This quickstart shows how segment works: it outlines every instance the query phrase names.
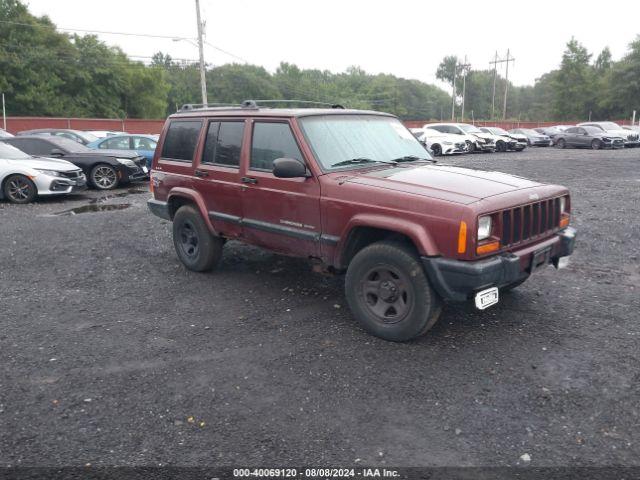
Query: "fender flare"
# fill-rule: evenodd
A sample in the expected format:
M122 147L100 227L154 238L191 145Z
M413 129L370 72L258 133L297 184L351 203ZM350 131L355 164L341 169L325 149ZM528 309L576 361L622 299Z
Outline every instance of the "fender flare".
M206 204L200 193L192 189L181 187L174 187L169 193L167 197L167 204L171 203L172 199L179 198L183 198L189 200L195 204L206 224L212 234L217 236L217 233L211 222Z
M351 218L343 231L337 246L335 256L336 264L342 266L342 258L346 247L354 230L359 227L367 227L381 229L404 235L412 241L420 255L425 256L435 256L439 255L439 249L427 229L422 225L403 219L377 214L358 214Z

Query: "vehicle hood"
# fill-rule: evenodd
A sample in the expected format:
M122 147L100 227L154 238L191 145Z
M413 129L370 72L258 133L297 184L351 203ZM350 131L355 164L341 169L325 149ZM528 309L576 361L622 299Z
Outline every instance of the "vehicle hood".
M488 133L483 132L481 133L472 133L471 135L475 136L476 137L481 138L490 142L494 143L501 138L499 136Z
M368 171L344 178L343 183L357 184L403 192L414 195L420 195L463 204L468 204L476 202L485 198L518 190L542 186L542 184L523 178L499 172L484 171L452 166L440 165L422 165L418 166L401 166L380 170Z
M38 158L14 160L7 160L9 164L19 166L36 169L54 170L66 172L67 171L74 171L79 170L77 166L65 160L49 158L39 157Z
M638 132L623 129L609 130L605 131L605 136L616 137L620 137L624 139L632 140L638 140Z
M518 141L526 142L527 141L527 137L526 135L513 133L512 135L510 132L509 137Z

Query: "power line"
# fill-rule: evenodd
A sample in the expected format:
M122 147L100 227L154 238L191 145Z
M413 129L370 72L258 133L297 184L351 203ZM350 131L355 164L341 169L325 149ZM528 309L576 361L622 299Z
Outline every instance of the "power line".
M197 41L197 38L178 36L174 36L150 34L127 32L122 32L99 30L95 30L81 29L58 27L54 25L37 24L0 20L0 23L20 26L24 26L36 28L51 28L55 30L93 34L113 35L128 36L148 38L155 38L171 40L178 40ZM229 56L247 63L252 63L247 60L207 41L203 41L209 46Z

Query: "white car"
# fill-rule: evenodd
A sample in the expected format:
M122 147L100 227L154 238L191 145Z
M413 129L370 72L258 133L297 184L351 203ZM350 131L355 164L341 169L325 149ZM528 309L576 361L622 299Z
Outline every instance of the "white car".
M629 148L632 147L636 147L640 146L640 135L636 132L623 129L621 126L614 122L604 121L606 122L589 122L579 123L577 126L581 127L588 126L594 127L607 133L607 135L621 137L624 141L624 146Z
M458 136L444 133L430 128L412 128L411 130L418 140L433 152L433 156L461 154L466 152L467 150L466 142Z
M455 135L464 140L470 153L477 152L494 152L496 149L496 141L500 138L493 135L483 132L473 125L461 123L438 123L434 124L426 124L422 128L430 128L438 131L444 133Z
M13 203L22 204L31 202L37 196L63 195L86 189L86 178L82 170L73 164L64 160L33 157L10 145L0 142L0 199L6 199Z
M85 131L95 136L100 139L112 136L126 134L128 132L118 131L95 130L91 131Z

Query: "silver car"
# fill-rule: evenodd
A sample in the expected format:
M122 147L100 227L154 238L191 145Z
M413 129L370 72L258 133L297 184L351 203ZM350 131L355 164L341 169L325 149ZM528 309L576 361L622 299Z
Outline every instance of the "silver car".
M38 196L64 195L86 189L86 178L83 172L75 165L65 160L33 157L10 145L0 142L0 199L6 199L13 203L23 204L31 202Z

